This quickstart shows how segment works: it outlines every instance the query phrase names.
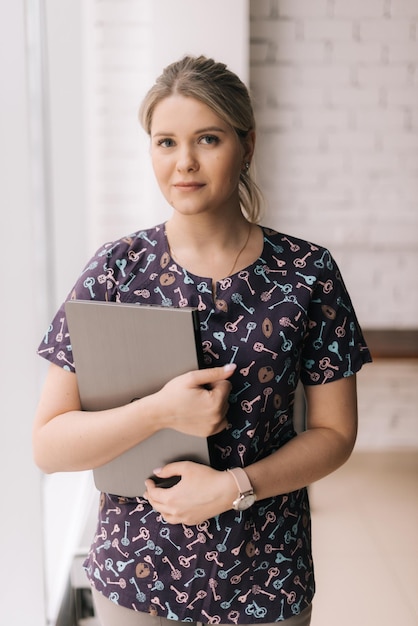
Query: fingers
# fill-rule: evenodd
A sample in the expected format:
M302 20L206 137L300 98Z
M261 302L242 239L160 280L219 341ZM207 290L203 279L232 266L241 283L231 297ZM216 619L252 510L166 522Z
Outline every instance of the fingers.
M184 470L182 466L184 462L167 463L163 468L159 467L154 469L150 478L145 481L145 490L144 497L150 501L151 493L154 498L154 502L158 502L158 498L155 497L159 492L154 489L165 489L170 488L176 484L181 480L181 475Z
M175 475L181 475L181 480L173 489L163 489L156 487L152 480L146 480L144 497L148 500L153 508L159 512L166 522L173 524L183 523L189 525L196 525L229 509L231 505L232 497L229 492L230 487L230 481L225 472L216 470L208 466L194 463L187 461L168 463L162 468L156 468L153 472L161 478L168 478Z
M236 366L231 363L222 367L218 367L191 371L169 381L160 391L160 410L161 428L172 428L178 431L203 437L207 437L222 431L227 426L226 417L228 409L228 399L231 389L231 384L228 379L235 370Z
M177 461L172 463L168 463L163 467L155 468L153 471L153 475L159 478L166 478L174 476L181 476L184 471L185 467L184 468L185 461Z
M199 370L192 371L194 383L198 386L209 385L222 381L226 380L232 375L236 368L236 364L231 363L225 365L221 367L216 367L205 369Z

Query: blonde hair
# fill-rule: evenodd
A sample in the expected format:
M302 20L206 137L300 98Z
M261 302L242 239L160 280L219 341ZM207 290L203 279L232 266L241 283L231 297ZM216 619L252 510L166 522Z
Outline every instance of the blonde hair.
M255 120L251 100L247 88L237 75L230 71L225 64L216 62L212 59L202 56L197 57L185 56L184 58L167 66L146 95L142 103L139 113L139 119L146 132L150 134L154 110L158 103L171 95L176 94L194 98L202 102L212 109L216 114L233 128L244 146L249 132L255 130ZM241 173L239 184L239 195L242 212L250 222L257 223L260 219L262 207L262 195L250 173L251 169Z

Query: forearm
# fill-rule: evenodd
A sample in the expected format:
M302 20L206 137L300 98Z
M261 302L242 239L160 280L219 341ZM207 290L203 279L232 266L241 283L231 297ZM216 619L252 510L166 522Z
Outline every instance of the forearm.
M337 431L327 428L316 428L306 431L297 436L273 454L245 468L259 500L281 494L292 492L308 485L326 476L338 468L350 457L355 441L355 433L347 437Z
M92 412L77 410L68 411L57 416L39 428L34 429L33 438L34 457L37 465L46 473L92 469L109 461L155 433L158 421L154 419L156 410L154 396L149 396L128 405L103 411Z
M349 376L324 385L305 386L305 392L307 411L307 430L295 437L272 455L246 468L255 490L258 499L291 492L313 483L337 469L348 459L354 446L357 433L357 409L356 376Z
M44 472L73 471L95 468L113 459L161 429L168 428L207 438L226 427L227 398L231 387L227 379L233 371L232 367L211 368L187 373L169 381L160 391L120 407L98 412L81 411L76 376L52 364L47 376L35 419L33 431L33 445L35 462Z
M330 473L342 464L348 458L353 445L341 435L323 428L306 432L295 438L274 454L244 468L252 484L258 500L297 490ZM188 524L196 524L215 516L232 508L232 503L237 497L237 484L228 471L216 471L203 465L186 462L177 462L166 466L158 471L158 476L165 477L180 474L183 479L172 489L158 489L150 479L146 483L145 496L156 510L160 512L166 521L173 524L183 523Z

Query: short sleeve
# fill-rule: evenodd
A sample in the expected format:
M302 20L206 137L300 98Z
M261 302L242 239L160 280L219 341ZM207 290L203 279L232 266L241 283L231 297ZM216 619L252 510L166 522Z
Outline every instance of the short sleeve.
M301 382L306 385L320 384L355 374L365 363L373 361L367 346L350 297L345 285L338 266L328 250L323 253L315 262L315 267L320 270L313 289L308 315L308 325L303 344L301 367Z
M99 248L86 265L47 329L43 338L37 350L38 355L59 366L71 372L75 371L72 349L65 312L65 301L72 299L77 299L103 301L111 301L115 299L115 290L114 269L108 266L108 261L114 244L109 243Z

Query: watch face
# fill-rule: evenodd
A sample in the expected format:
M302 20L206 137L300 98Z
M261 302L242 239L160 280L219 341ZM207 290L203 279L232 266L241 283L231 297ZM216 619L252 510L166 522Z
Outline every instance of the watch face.
M256 499L254 494L247 494L249 495L244 495L240 496L237 500L234 501L233 505L236 510L238 510L242 511L247 509L253 505Z

